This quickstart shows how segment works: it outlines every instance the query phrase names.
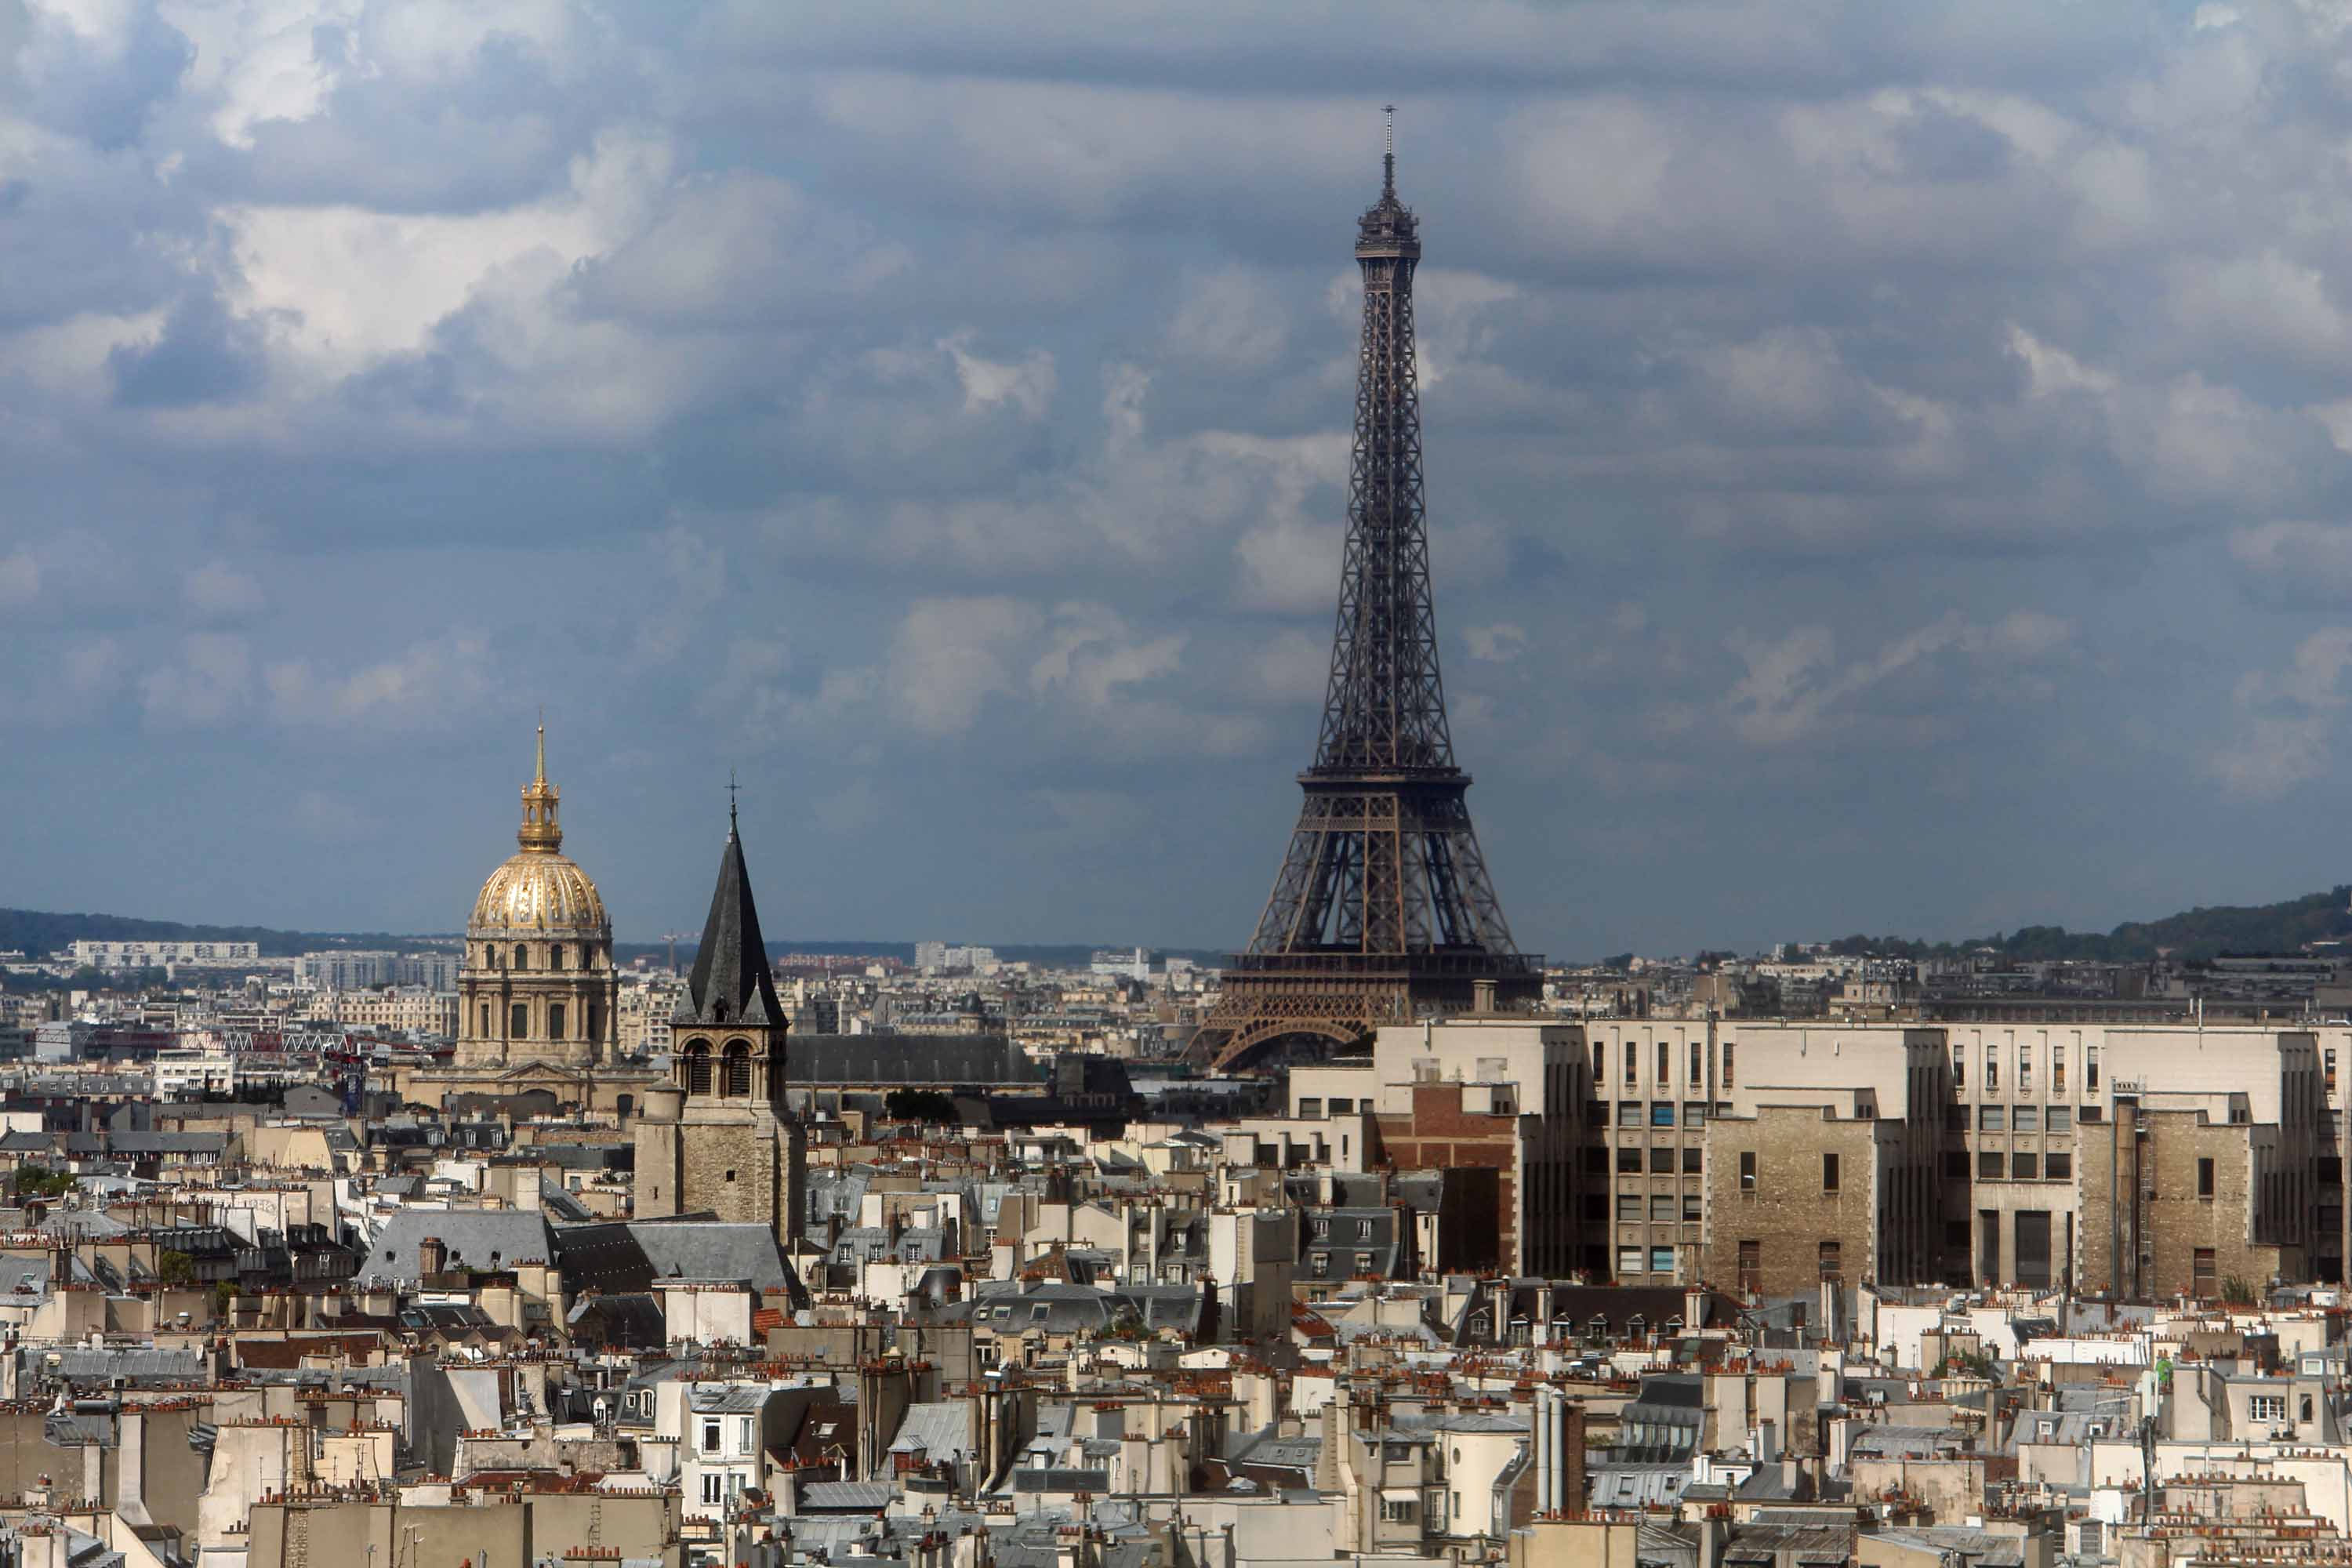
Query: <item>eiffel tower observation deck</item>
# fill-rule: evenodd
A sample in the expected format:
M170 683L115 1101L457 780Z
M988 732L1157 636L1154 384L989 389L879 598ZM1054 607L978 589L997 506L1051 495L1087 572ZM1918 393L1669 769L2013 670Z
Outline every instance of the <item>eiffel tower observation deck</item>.
M1192 1058L1224 1070L1357 1047L1381 1025L1411 1022L1439 1012L1510 1006L1540 995L1542 960L1516 950L1465 805L1470 778L1455 763L1444 702L1429 568L1412 288L1421 247L1417 216L1398 199L1391 128L1381 196L1360 218L1356 249L1364 291L1347 531L1327 698L1313 765L1300 775L1304 807L1254 937L1226 969L1223 999L1192 1043Z

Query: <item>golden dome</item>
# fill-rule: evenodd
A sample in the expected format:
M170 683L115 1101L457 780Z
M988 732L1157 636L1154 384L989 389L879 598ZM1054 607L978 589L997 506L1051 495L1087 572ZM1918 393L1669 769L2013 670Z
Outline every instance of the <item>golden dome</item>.
M510 858L487 879L473 909L468 934L486 934L516 931L564 935L603 937L609 933L609 919L594 882L570 858L550 851L526 851Z
M610 921L595 884L575 862L559 853L563 836L557 819L560 793L545 779L544 725L539 729L537 776L522 792L523 820L517 837L521 849L491 873L478 895L468 923L468 935L527 932L603 938L609 935Z

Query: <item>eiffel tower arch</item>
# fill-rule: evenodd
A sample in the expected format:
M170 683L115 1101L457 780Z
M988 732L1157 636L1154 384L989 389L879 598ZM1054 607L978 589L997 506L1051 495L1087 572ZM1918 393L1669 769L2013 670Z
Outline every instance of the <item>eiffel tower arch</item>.
M1192 1043L1191 1058L1222 1070L1361 1044L1381 1026L1475 1005L1509 1006L1540 996L1541 958L1517 952L1496 896L1465 804L1470 777L1456 765L1444 698L1428 556L1412 287L1421 249L1416 216L1397 198L1391 134L1381 196L1360 220L1356 248L1364 290L1347 531L1327 695L1313 765L1301 774L1303 810L1253 938L1225 971L1222 1000Z

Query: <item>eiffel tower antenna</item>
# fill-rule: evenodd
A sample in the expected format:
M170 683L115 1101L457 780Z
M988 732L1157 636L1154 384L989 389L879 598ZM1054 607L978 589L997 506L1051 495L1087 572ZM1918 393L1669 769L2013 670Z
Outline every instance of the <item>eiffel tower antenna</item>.
M1378 1026L1447 1011L1517 1005L1541 994L1541 958L1517 952L1496 895L1465 805L1470 777L1455 765L1443 690L1428 555L1412 294L1421 248L1416 217L1396 196L1391 105L1381 196L1360 219L1356 247L1364 293L1348 521L1327 697L1313 764L1301 775L1303 811L1254 936L1226 971L1222 1001L1192 1042L1192 1056L1220 1069L1362 1044Z

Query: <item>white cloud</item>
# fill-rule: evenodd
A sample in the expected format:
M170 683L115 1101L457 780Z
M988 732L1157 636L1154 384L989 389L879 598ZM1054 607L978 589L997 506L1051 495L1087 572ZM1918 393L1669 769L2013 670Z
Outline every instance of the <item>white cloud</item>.
M2299 643L2287 667L2276 671L2250 671L2238 681L2232 696L2242 720L2236 737L2207 758L2210 769L2231 795L2256 800L2275 799L2332 770L2333 743L2347 700L2343 688L2347 669L2352 668L2352 627L2336 626L2315 631Z
M2023 362L2027 369L2029 395L2037 398L2072 392L2105 393L2117 384L2115 376L2092 370L2062 349L2047 344L2020 325L2010 324L2007 348L2011 354Z
M927 598L909 606L892 637L884 687L896 714L920 733L935 736L961 732L975 723L986 699L1017 689L1011 666L1018 645L1035 632L1041 617L1031 605L1003 596Z
M192 613L202 618L215 620L235 620L259 613L265 602L261 587L251 576L215 561L190 573L183 584L182 601Z
M347 797L314 789L301 791L295 799L290 819L298 835L313 843L333 845L355 843L374 837L383 830L380 819Z
M1058 606L1046 631L1046 647L1030 666L1029 689L1042 696L1071 696L1090 708L1108 704L1121 689L1171 673L1179 668L1185 637L1179 632L1153 637L1140 637L1116 610L1101 605L1072 603Z
M1843 710L1863 694L1906 671L1947 654L2011 663L2030 663L2057 654L2074 636L2071 623L2041 612L2020 610L1990 624L1970 624L1954 616L1896 638L1865 658L1842 668L1835 665L1835 639L1829 626L1815 625L1798 627L1773 640L1736 634L1728 644L1748 667L1727 698L1736 733L1751 744L1773 748L1809 739L1851 717Z
M963 393L966 412L976 412L1006 404L1030 421L1044 419L1056 384L1053 354L1034 348L1014 362L992 361L971 352L970 345L975 334L967 330L939 340L937 347L950 357Z
M146 671L138 683L147 721L161 728L201 728L221 724L239 712L251 698L253 658L245 638L230 634L208 633L189 636L180 643L176 658Z
M320 671L306 659L273 663L264 674L273 716L280 722L299 726L365 727L396 731L436 727L473 713L493 690L488 640L478 634L457 632L413 645L397 656L340 675Z
M38 563L29 552L20 550L0 557L0 606L19 607L29 605L38 596L41 584L41 574Z
M1472 657L1479 660L1504 663L1515 660L1525 652L1528 644L1528 633L1515 623L1502 622L1485 626L1472 626L1465 631L1465 640Z

